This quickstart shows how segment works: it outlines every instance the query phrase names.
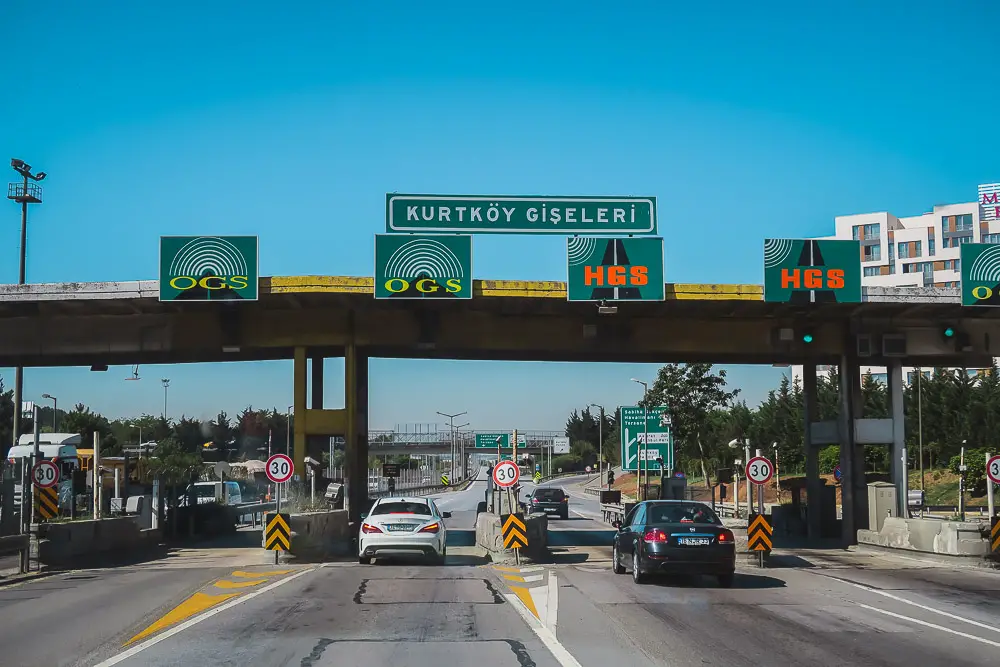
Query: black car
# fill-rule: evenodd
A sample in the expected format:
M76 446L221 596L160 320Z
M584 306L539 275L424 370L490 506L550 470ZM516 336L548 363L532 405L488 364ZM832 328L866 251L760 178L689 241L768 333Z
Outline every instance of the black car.
M721 586L729 588L733 583L735 568L735 537L709 506L699 502L662 500L642 502L636 505L622 521L612 523L618 529L613 542L613 572L623 574L630 568L635 583L643 583L647 575L656 573L710 575L716 576Z
M568 519L568 497L565 493L562 488L550 487L536 488L529 497L527 503L530 511L539 512L556 515L563 519Z

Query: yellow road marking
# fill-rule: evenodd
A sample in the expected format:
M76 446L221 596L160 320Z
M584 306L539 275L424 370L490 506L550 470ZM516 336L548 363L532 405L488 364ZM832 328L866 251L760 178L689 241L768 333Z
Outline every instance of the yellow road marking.
M214 584L215 587L223 589L238 589L252 587L265 583L266 579L259 579L260 580L234 582L225 580L220 580Z
M504 574L503 577L508 580L512 581L521 582L525 582L524 578L520 576L508 574Z
M502 572L520 573L522 571L518 568L513 568L501 566L493 566L495 570Z
M236 593L213 595L209 595L199 592L193 595L124 644L126 646L167 627L174 625L186 619L210 608L224 601L240 595Z
M267 577L288 574L294 570L277 570L261 572L252 572L242 571L242 570L233 572L231 576L246 578L254 578Z
M533 615L537 618L540 618L528 588L510 586L510 589Z

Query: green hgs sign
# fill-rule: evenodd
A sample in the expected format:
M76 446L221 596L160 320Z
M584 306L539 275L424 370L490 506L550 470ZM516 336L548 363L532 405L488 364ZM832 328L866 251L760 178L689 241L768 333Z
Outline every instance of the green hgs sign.
M470 233L557 234L566 235L591 234L654 235L656 231L656 197L525 196L405 194L388 193L386 197L386 232L391 233L407 232L416 233Z
M968 243L960 245L961 285L962 306L1000 306L1000 244L974 244Z
M569 301L661 301L665 300L663 239L658 237L616 238L573 237L567 239L567 297Z
M376 299L471 299L473 292L472 269L472 236L421 236L388 234L375 236L375 279L374 291Z
M645 426L643 420L644 408L635 406L621 407L620 434L622 469L626 471L646 470L657 471L661 469L657 459L663 458L665 468L669 471L674 469L674 454L672 428L672 422L666 407L655 407L648 410ZM643 444L648 431L648 442L644 448Z
M258 299L259 258L258 253L258 236L162 236L160 242L159 296L160 301L254 301Z
M862 288L861 249L860 242L852 240L766 239L764 243L764 301L783 302L797 304L820 303L860 303L862 299Z

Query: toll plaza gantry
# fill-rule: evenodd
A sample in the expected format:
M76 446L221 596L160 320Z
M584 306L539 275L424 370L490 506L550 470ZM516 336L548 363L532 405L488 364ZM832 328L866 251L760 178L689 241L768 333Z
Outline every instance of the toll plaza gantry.
M1000 354L1000 318L993 309L962 309L957 288L864 288L861 303L766 303L759 285L667 284L664 301L619 302L613 314L593 303L568 301L565 282L474 281L472 300L374 300L372 277L305 276L260 278L259 300L247 302L159 301L157 281L0 285L0 366L89 366L292 359L294 382L294 462L301 476L307 452L318 457L332 435L346 438L349 512L357 520L367 493L369 358L404 358L597 362L705 362L735 364L803 364L808 497L830 505L808 513L809 536L820 536L822 515L832 512L833 494L824 494L818 468L818 446L841 444L843 539L851 544L868 520L862 449L864 444L884 444L892 448L893 478L904 489L902 366L982 367ZM860 363L888 367L892 420L864 419L860 390ZM838 365L841 379L840 408L837 423L815 423L816 365ZM323 358L345 358L345 408L323 409Z

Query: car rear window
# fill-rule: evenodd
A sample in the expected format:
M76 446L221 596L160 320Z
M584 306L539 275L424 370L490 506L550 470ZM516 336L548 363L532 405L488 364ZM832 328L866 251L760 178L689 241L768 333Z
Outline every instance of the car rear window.
M388 502L377 504L372 510L371 515L396 514L414 514L431 516L431 508L426 503L410 502Z
M697 503L673 503L660 505L655 504L649 507L649 517L646 521L647 524L672 523L684 523L688 522L699 523L707 523L720 525L721 521L715 513L708 506Z
M561 501L564 496L562 489L539 489L535 491L534 497L541 501Z

